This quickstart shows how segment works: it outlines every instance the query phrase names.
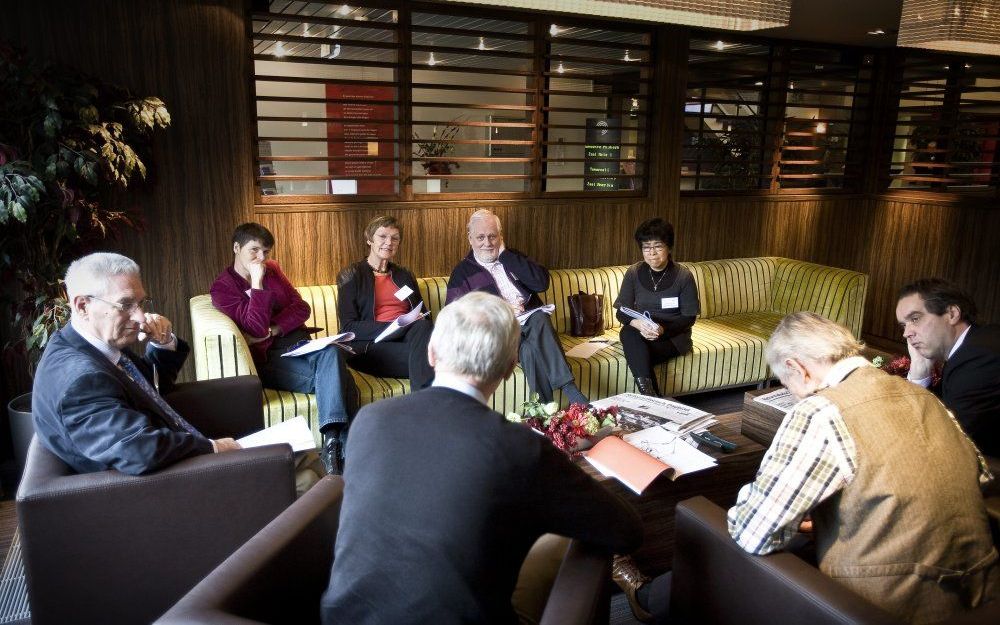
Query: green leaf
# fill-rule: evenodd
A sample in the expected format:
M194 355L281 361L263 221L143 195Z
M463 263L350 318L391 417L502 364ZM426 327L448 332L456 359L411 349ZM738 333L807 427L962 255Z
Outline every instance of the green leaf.
M10 211L14 218L24 224L27 220L27 215L24 207L18 202L14 202L11 207Z

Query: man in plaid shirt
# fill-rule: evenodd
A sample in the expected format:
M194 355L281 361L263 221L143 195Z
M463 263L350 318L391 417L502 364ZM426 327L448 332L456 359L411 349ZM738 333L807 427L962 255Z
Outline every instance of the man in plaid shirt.
M874 368L860 355L861 346L846 328L812 313L795 313L782 320L767 345L766 356L771 369L800 402L786 416L762 462L755 480L741 489L736 505L727 512L730 535L749 553L765 554L784 548L800 530L815 533L819 566L824 572L886 610L910 622L932 622L977 605L996 595L998 570L979 485L993 479L981 455L950 414L931 393Z

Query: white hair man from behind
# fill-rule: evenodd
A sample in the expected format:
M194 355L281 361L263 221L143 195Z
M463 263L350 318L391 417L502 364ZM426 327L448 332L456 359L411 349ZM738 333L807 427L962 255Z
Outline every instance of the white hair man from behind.
M427 353L436 373L432 387L365 406L358 414L348 439L344 498L333 569L322 607L323 623L373 623L515 622L514 610L537 621L548 590L532 587L513 595L528 550L543 533L586 539L615 552L630 552L641 542L641 522L631 507L597 483L545 439L521 425L511 423L487 405L488 398L516 364L520 328L508 303L493 295L474 292L445 307L437 317Z
M116 253L94 253L72 262L65 277L71 316L70 324L52 335L35 374L32 405L35 427L40 443L79 473L115 469L132 475L150 472L190 456L240 448L231 438L209 440L183 419L160 396L159 391L169 392L190 348L173 334L170 320L152 311L152 300L147 297L136 262ZM148 341L143 358L132 355L125 350L143 339Z
M749 553L764 554L784 548L800 530L814 535L820 570L906 622L935 622L974 607L997 594L997 560L979 484L990 477L982 456L937 398L923 388L876 369L860 354L861 346L846 328L813 313L799 312L785 316L771 336L764 355L781 382L800 400L785 418L763 460L755 481L741 488L736 505L728 511L729 531L738 544ZM926 575L926 571L946 571L949 575ZM961 584L949 583L950 576L963 579Z

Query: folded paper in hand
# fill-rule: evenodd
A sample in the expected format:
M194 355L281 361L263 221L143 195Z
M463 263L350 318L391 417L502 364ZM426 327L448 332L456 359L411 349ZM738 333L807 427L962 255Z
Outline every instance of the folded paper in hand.
M286 443L290 444L294 452L315 450L317 446L312 433L304 417L298 416L289 419L237 440L240 445L245 448L257 447L266 445Z
M332 344L349 353L354 353L353 349L345 343L355 340L355 334L351 332L347 332L331 336L314 339L302 342L282 355L282 357L295 357L305 355L322 349Z
M620 306L618 310L627 316L634 318L649 324L655 324L649 312L641 312L625 306Z
M388 325L374 340L376 344L394 334L399 330L430 314L430 310L422 314L423 302L420 302L416 307L409 312L399 316Z
M551 315L555 309L554 304L546 304L523 312L516 316L518 323L523 326L529 317L533 314L540 311L545 313Z

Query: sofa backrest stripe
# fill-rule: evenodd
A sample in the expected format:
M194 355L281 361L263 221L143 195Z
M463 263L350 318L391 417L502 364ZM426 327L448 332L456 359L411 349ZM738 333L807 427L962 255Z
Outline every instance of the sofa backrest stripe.
M693 273L698 286L701 309L700 318L708 318L768 310L772 299L772 281L775 265L775 258L759 258L733 259L684 263Z

